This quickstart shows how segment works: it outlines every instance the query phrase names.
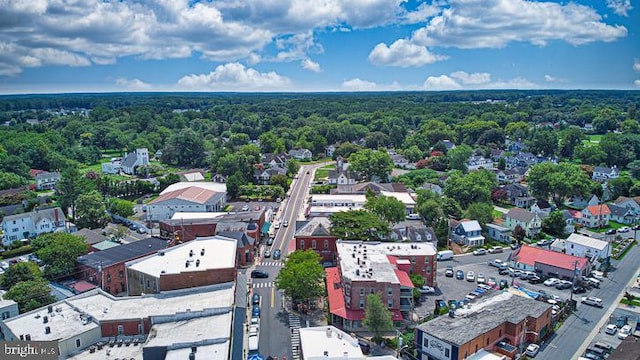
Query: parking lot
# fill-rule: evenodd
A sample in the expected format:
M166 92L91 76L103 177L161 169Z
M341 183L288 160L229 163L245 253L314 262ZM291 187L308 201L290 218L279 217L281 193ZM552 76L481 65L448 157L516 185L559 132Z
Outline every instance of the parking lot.
M613 346L615 349L623 340L618 337L619 330L623 325L630 324L635 330L636 323L638 322L639 314L634 312L619 308L616 308L605 325L600 329L591 343L591 345L598 343L604 343ZM615 325L615 330L606 331L608 325Z
M435 308L435 304L434 300L440 299L451 300L461 300L469 293L474 291L478 287L477 279L479 274L483 274L487 282L492 276L498 285L502 279L507 281L510 287L515 285L528 291L537 292L541 290L547 293L547 297L557 296L562 300L566 300L571 297L571 293L570 289L560 290L552 286L545 286L542 282L537 284L531 284L526 280L522 280L517 277L513 278L508 275L500 275L497 267L489 266L488 262L496 258L506 261L508 254L500 254L497 256L469 256L463 261L459 261L460 257L456 257L452 260L438 262L437 280L436 293L422 296L420 300L416 305L416 315L420 318L424 318L427 314L431 314ZM588 296L591 290L587 289L586 293L573 295L573 299L579 302L581 297ZM454 273L454 277L446 277L445 272L448 266L453 267ZM469 270L474 272L476 281L467 281L466 277ZM463 271L465 278L461 280L456 279L455 272L458 270ZM495 289L500 289L497 285Z

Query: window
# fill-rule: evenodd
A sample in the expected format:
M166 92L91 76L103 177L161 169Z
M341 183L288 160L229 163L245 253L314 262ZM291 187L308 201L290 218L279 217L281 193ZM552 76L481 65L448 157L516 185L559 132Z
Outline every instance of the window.
M370 294L374 294L375 293L375 289L374 288L370 288Z
M117 328L118 335L123 335L124 333L124 326L122 325L118 325Z
M445 357L449 358L450 354L450 350L447 348L445 348ZM477 353L477 348L476 351Z
M10 313L7 311L5 312L3 312L2 315L2 320L7 319L10 317Z
M304 249L304 240L300 240L300 249Z
M329 248L329 240L324 240L324 248L325 250Z
M124 275L122 270L120 271L119 272L119 278L123 278L123 274Z
M110 282L111 280L111 275L109 274L107 274L107 282Z
M389 299L388 302L388 308L393 308L393 299Z
M80 339L76 339L75 344L76 342L76 346L78 349L81 345L81 341Z
M363 299L360 299L359 303L359 307L360 309L364 309L365 306L364 301Z
M416 258L415 257L411 257L411 263L416 263Z
M486 341L486 346L490 345L489 344L489 338L487 338Z
M425 257L425 264L429 264L430 262L430 258L429 257Z
M393 289L392 288L388 288L387 292L389 294L387 295L392 295L393 293Z
M363 296L364 296L365 290L364 288L360 288L359 291L360 295Z
M312 248L315 249L316 249L317 245L317 241L315 239L313 240L312 241Z

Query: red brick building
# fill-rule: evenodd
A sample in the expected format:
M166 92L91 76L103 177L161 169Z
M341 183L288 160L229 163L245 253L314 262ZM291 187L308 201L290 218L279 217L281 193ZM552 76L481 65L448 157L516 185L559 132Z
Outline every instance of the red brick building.
M96 285L107 293L114 295L122 294L127 292L127 281L125 267L126 262L151 254L154 254L162 249L166 249L168 245L167 240L153 237L126 244L81 256L76 259L76 271L79 275L80 279Z
M183 242L192 240L198 237L214 236L219 231L231 231L229 230L217 230L220 223L254 223L258 226L247 230L247 234L260 242L261 236L260 228L261 230L265 223L265 210L252 211L225 213L176 213L173 219L165 220L159 222L160 232L161 237L174 240L177 242Z
M336 265L337 254L336 245L337 237L330 235L331 222L325 217L314 217L307 221L296 221L296 231L294 235L296 244L296 250L313 250L320 255L322 263Z

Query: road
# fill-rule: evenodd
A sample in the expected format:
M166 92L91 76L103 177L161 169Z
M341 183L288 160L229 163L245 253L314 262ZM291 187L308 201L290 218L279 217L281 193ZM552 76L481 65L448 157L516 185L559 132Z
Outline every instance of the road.
M315 169L326 164L316 164L312 165L302 165L297 179L293 180L288 196L281 205L276 216L276 220L281 222L288 221L289 226L283 226L277 231L271 253L276 249L281 249L283 256L281 260L274 260L270 258L262 259L256 269L267 271L269 275L269 279L253 279L253 291L262 296L261 317L261 331L259 345L260 353L266 357L270 355L282 359L285 355L287 359L292 359L290 332L287 313L283 309L283 298L281 293L275 288L274 281L285 259L291 241L295 232L296 221L303 218L302 214L308 194L309 187L313 179Z

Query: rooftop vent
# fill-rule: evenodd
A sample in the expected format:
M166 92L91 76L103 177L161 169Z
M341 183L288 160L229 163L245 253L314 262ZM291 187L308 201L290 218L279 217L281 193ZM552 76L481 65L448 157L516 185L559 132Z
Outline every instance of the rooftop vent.
M48 313L52 313L53 311L53 306L50 305L47 307Z
M51 333L50 328L51 327L47 326L45 328L45 334L49 334Z
M205 253L205 250L206 249L202 248L200 254L202 257Z
M185 267L188 268L189 267L189 263L188 259L185 263Z
M191 351L192 353L196 353L197 351L197 347L195 346L191 346Z
M327 337L331 337L332 335L332 331L330 327L327 327L326 331L326 335Z
M44 316L43 319L43 323L46 323L44 324L48 323L48 319L49 320L47 316Z
M26 334L25 336L25 340L27 341L31 341L31 336L30 334Z
M57 312L61 312L62 311L62 307L58 306L60 307L56 307L55 311Z
M160 250L158 253L159 256L164 256L165 255L165 251L164 250Z
M199 267L200 261L198 258L196 261L196 267Z
M104 314L108 313L109 309L108 307L104 307L103 309L103 313L106 313Z
M352 253L352 258L356 258L356 254L354 253Z
M161 270L161 274L165 274L167 272L165 270Z
M360 274L360 273L359 269L356 269L356 276L359 276Z
M324 351L323 354L326 358L327 357L329 356L328 351Z
M189 255L191 257L195 256L194 255L194 254L193 250L190 250Z
M196 354L193 352L192 351L189 355L189 360L195 360L196 358Z

